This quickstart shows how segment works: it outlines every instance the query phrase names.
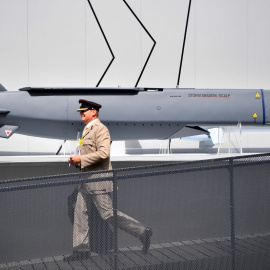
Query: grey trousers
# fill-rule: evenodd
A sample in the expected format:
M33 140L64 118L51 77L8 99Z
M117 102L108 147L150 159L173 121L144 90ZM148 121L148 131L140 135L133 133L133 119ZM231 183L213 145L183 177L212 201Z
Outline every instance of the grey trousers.
M107 221L113 225L113 211L112 202L110 194L106 193L102 194L86 194L80 191L79 190L75 207L74 217L73 234L73 249L77 251L89 251L89 240L90 242L89 236L88 213L90 213L94 203L102 219ZM134 236L138 238L141 236L145 229L145 226L138 221L127 215L117 210L117 227Z

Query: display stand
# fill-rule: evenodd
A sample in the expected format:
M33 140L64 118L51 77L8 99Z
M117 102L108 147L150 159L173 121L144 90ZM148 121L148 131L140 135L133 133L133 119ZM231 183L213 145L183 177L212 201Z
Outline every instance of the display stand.
M238 154L242 155L242 128L241 123L237 123L239 124L236 126L232 126L220 127L219 129L221 134L218 146L218 150L217 154Z

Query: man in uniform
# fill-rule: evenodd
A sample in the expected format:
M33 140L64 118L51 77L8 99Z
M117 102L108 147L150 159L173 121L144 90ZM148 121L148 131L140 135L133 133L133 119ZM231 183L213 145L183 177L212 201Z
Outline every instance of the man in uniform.
M65 258L65 260L77 260L86 259L90 256L89 245L89 237L88 214L91 210L91 208L95 206L103 220L113 224L113 210L111 196L113 189L112 181L101 181L95 182L83 183L79 185L77 199L74 214L73 237L73 254ZM77 110L80 112L81 120L86 125L83 132L82 137L79 143L80 151L80 155L70 156L69 163L80 167L83 172L104 170L108 170L112 169L110 158L110 147L111 141L110 134L106 126L102 124L98 118L99 110L102 106L94 102L80 99L79 102L81 107ZM152 235L152 230L146 227L138 221L117 210L117 227L134 236L141 240L143 253L146 253L150 245L150 239Z

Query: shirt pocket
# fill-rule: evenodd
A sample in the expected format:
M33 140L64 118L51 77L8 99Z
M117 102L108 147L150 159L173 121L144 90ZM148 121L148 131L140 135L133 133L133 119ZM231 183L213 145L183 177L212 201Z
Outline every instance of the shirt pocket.
M91 151L90 152L96 151L96 146L94 141L90 139L85 139L82 144L82 150L85 152Z

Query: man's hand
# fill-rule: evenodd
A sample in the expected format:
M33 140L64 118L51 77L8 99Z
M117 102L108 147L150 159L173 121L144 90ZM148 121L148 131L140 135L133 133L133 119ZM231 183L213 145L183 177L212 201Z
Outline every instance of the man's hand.
M71 165L76 165L80 163L81 161L81 157L77 155L75 156L70 156L68 160Z

